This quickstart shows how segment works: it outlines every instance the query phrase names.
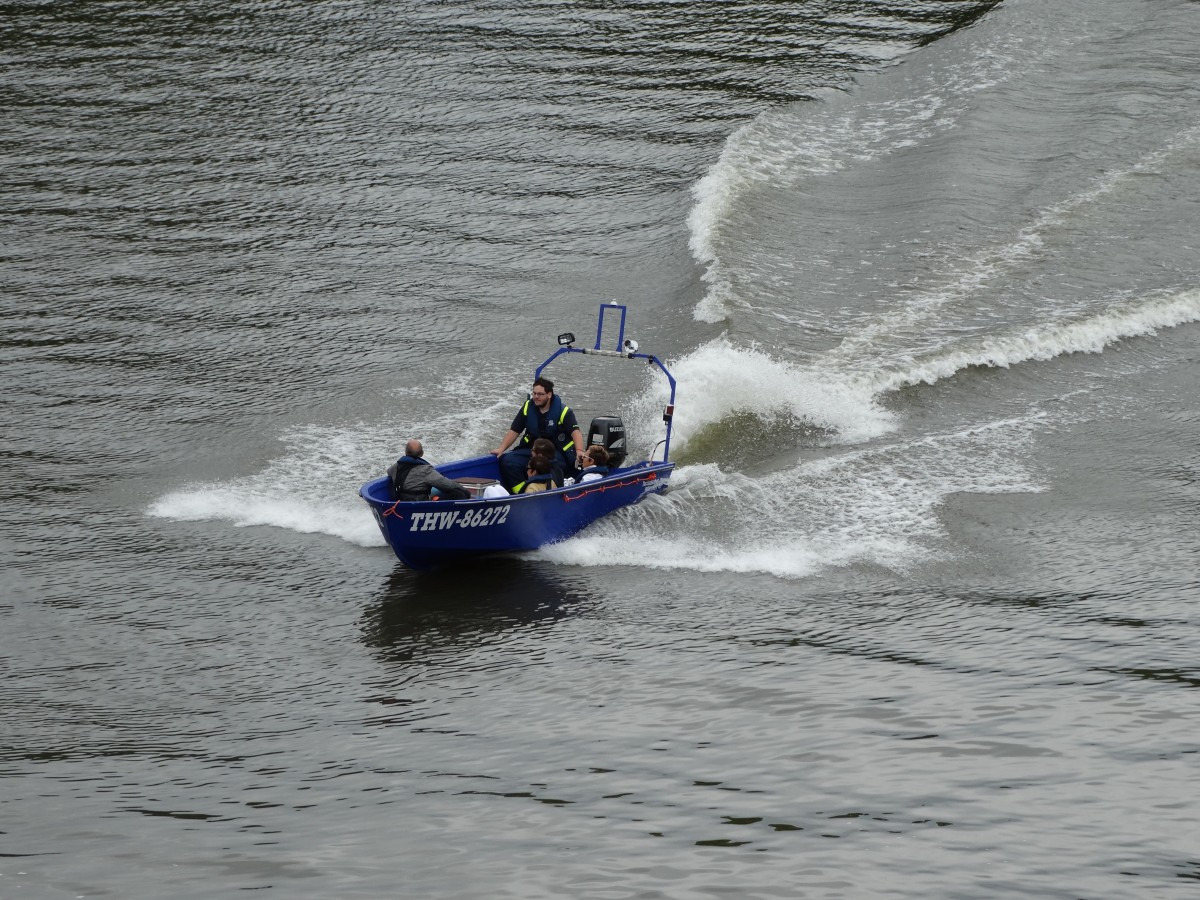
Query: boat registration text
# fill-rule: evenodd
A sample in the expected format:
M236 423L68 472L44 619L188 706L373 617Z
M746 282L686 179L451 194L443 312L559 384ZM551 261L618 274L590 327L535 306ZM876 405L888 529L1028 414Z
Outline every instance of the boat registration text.
M499 506L490 506L486 508L466 511L454 510L443 512L415 512L411 514L410 531L445 530L454 527L467 528L480 527L503 523L508 516L509 504Z

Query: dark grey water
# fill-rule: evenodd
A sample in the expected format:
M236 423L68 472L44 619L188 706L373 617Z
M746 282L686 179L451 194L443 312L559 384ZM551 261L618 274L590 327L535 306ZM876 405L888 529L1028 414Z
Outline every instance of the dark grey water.
M1200 877L1197 815L1200 355L1200 57L1197 4L1178 0L572 4L10 3L0 8L0 370L4 429L0 433L0 897L222 897L258 889L289 897L1193 897ZM629 302L635 336L679 377L675 489L541 553L419 576L396 564L354 491L417 435L439 461L493 447L557 332L589 333L599 302ZM615 365L553 372L583 419L619 405L644 451L659 438L661 393L640 372Z

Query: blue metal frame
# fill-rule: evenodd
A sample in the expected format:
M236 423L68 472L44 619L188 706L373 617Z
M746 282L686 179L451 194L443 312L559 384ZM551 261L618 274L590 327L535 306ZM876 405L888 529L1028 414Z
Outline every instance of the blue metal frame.
M605 316L608 310L620 309L620 323L618 336L614 348L618 352L622 350L623 346L627 307L615 303L602 304L598 318L596 340L594 350L601 350Z
M623 351L627 306L615 303L601 304L598 319L595 347L591 349L568 346L561 347L541 364L535 371L535 380L555 359L564 354L571 353L632 359L643 359L660 369L670 384L670 399L664 418L666 425L666 436L664 446L663 462L669 461L669 457L673 412L676 390L676 381L672 375L658 358L651 354ZM614 350L606 350L602 348L606 314L612 310L620 310L620 320L618 334Z

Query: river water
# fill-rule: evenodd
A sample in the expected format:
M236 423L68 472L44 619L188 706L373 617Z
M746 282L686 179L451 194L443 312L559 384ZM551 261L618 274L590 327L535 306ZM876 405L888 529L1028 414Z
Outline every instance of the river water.
M1198 890L1200 503L1200 4L1186 0L663 2L7 3L0 21L0 302L3 429L0 435L0 897L216 898L260 890L282 897L744 898L1185 898ZM494 447L559 331L589 336L600 303L629 303L629 333L678 377L673 489L541 552L418 575L396 563L355 490L419 436L436 463ZM661 438L664 388L640 365L568 356L550 372L582 421L618 409L642 454Z

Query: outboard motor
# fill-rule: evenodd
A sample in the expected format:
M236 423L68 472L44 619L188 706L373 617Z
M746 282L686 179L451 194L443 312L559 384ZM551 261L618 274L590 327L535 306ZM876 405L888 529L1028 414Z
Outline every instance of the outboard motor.
M626 457L625 429L621 418L613 415L594 417L587 432L587 445L597 444L604 447L608 452L610 469L621 466Z

